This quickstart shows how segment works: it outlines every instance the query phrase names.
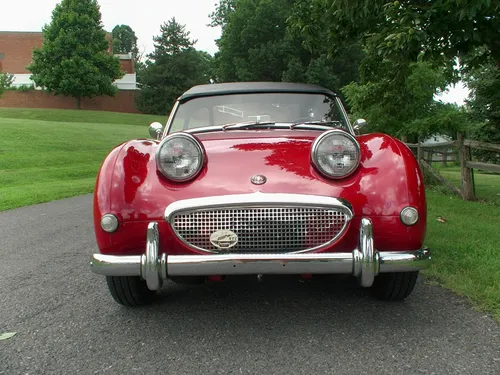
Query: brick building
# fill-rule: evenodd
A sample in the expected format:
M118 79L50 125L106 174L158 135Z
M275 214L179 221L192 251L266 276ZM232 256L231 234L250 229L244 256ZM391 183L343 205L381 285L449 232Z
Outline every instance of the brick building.
M41 47L43 42L43 34L40 32L20 32L0 31L0 72L10 73L14 75L14 81L13 86L31 85L35 83L30 79L31 74L26 68L32 61L32 52L35 47ZM136 75L133 60L133 56L130 54L120 54L116 55L120 60L121 66L125 74L121 79L115 81L116 86L121 90L137 90ZM110 34L107 35L110 42L109 52L112 53L112 39Z

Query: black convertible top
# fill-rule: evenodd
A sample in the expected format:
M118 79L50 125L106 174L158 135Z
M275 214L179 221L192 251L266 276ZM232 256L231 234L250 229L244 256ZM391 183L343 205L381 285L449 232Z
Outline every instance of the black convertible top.
M331 95L337 95L329 90L318 85L298 83L280 82L235 82L233 83L229 83L209 84L194 86L179 97L179 102L184 102L193 98L208 96L234 94L257 93L278 93L282 92L287 93L307 93Z

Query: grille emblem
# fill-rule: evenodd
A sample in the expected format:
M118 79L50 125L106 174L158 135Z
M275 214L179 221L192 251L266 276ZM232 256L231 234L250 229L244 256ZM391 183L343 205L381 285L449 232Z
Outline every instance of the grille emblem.
M264 184L267 180L267 178L263 175L255 175L251 177L251 182L256 185L260 185Z
M210 241L213 245L219 249L228 249L234 247L238 242L238 238L237 234L232 231L228 230L219 230L215 232L210 236Z

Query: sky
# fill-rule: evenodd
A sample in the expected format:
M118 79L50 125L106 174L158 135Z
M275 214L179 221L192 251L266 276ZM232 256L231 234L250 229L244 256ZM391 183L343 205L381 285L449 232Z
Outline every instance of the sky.
M190 32L191 38L196 40L195 49L206 51L213 55L217 50L215 40L220 37L221 29L206 26L210 22L209 15L215 8L216 0L99 0L103 24L105 29L110 32L116 25L121 24L129 25L135 32L138 39L139 52L146 54L152 52L154 47L152 38L160 33L160 26L173 17L181 24L186 25L186 30ZM40 31L45 24L50 23L52 10L60 0L3 0L1 9L4 14L17 16L3 17L0 26L0 31ZM468 90L459 84L437 98L445 102L455 102L460 105L464 104L463 100L467 97Z
M186 30L190 32L191 38L197 40L195 48L206 51L213 55L217 50L215 39L220 37L220 28L206 27L210 20L208 15L215 9L216 0L100 0L98 2L101 8L102 20L105 30L111 32L114 27L119 24L129 25L135 32L138 39L139 51L148 53L153 51L153 36L159 35L161 25L175 16L177 22L186 26ZM0 26L1 31L40 31L45 24L50 23L52 11L60 0L3 0L1 10L3 14L16 15L11 17L3 17Z

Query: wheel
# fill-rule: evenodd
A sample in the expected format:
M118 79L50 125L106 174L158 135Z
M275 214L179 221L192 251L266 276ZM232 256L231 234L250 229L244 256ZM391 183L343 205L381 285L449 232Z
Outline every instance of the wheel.
M418 277L418 271L413 272L387 273L380 274L375 278L372 290L376 297L383 300L392 301L399 301L404 299L412 293Z
M147 305L153 301L156 294L155 291L149 290L145 281L138 276L107 276L106 279L109 290L114 300L119 304L130 307Z

